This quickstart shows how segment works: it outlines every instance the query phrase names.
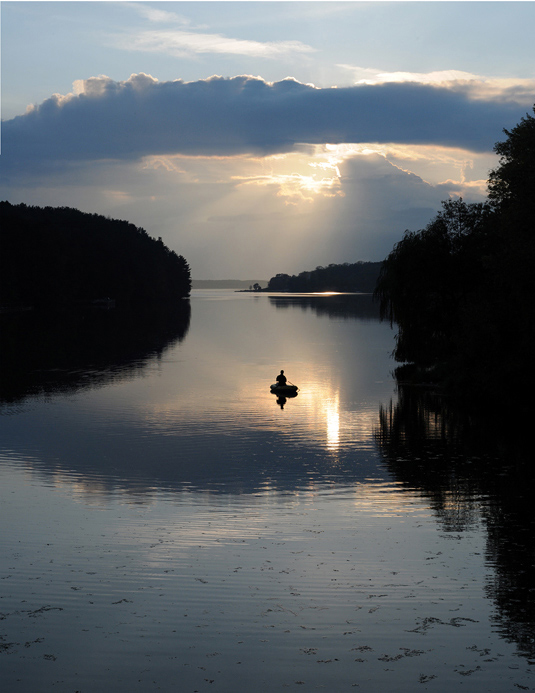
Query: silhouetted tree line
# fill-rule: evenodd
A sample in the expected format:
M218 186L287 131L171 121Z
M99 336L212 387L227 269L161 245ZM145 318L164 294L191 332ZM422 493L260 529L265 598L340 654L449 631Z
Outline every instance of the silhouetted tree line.
M269 280L267 291L307 292L329 291L374 293L381 266L381 262L366 262L360 261L355 263L331 264L326 267L318 266L315 270L302 272L298 275L278 274Z
M191 288L190 269L185 259L165 246L161 239L155 240L145 230L125 221L116 220L66 207L55 208L15 205L3 200L0 204L0 305L43 307L70 305L106 298L114 299L118 306L177 300L188 296Z
M410 377L422 380L439 381L460 395L506 395L514 397L527 394L532 379L531 366L535 335L535 319L533 301L535 294L535 118L528 113L512 131L503 130L508 139L496 144L494 150L500 157L498 167L490 173L486 203L468 204L461 200L443 202L443 208L424 230L406 233L383 263L376 290L383 318L397 324L398 332L394 355L396 360L407 363L397 369L398 378Z

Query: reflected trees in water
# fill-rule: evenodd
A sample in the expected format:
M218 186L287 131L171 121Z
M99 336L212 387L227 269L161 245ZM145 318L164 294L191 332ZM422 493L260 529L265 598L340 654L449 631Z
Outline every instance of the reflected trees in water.
M430 503L445 531L463 533L479 522L485 526L487 538L487 560L494 570L489 573L486 591L497 607L495 621L505 637L516 644L524 655L535 658L535 514L533 510L535 479L532 461L532 444L529 440L527 422L514 412L491 415L485 411L467 412L444 397L428 389L400 385L398 403L381 407L375 437L388 469L397 481L420 492Z
M356 294L339 294L299 295L285 294L269 296L270 303L278 309L286 309L298 307L304 312L310 312L320 317L325 316L333 319L356 320L379 320L379 306L371 293Z
M108 309L91 307L70 310L17 312L0 315L0 406L19 402L32 395L73 392L77 390L103 386L110 382L133 377L141 372L152 358L159 357L176 343L185 339L189 329L191 312L189 300L182 300L173 305L157 305L144 309Z

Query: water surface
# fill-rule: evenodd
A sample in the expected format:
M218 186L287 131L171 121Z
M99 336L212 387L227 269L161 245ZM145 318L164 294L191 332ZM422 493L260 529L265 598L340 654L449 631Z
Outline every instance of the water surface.
M365 296L289 296L197 290L179 315L125 318L116 312L83 317L72 329L43 338L40 324L8 324L11 369L3 372L0 473L2 529L0 564L0 658L4 691L243 691L314 690L413 691L495 691L532 689L533 615L530 599L533 589L532 520L518 495L527 489L521 455L470 440L469 444L444 413L411 394L398 393L391 375L394 333ZM280 368L301 388L297 397L281 401L268 390ZM18 347L20 333L31 337Z

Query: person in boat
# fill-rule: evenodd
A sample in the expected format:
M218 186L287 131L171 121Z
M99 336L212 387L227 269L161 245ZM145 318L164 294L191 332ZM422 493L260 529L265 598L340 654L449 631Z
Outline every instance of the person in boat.
M281 370L279 375L276 378L277 383L281 386L282 386L286 385L287 381L287 379L285 375L283 370Z

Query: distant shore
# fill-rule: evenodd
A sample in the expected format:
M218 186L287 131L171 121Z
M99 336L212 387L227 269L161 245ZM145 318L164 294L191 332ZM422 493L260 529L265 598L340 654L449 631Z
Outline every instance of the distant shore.
M248 280L230 279L225 279L223 280L192 280L192 289L226 289L247 290L257 284L258 284L263 288L268 286L268 280L262 280L252 279Z

